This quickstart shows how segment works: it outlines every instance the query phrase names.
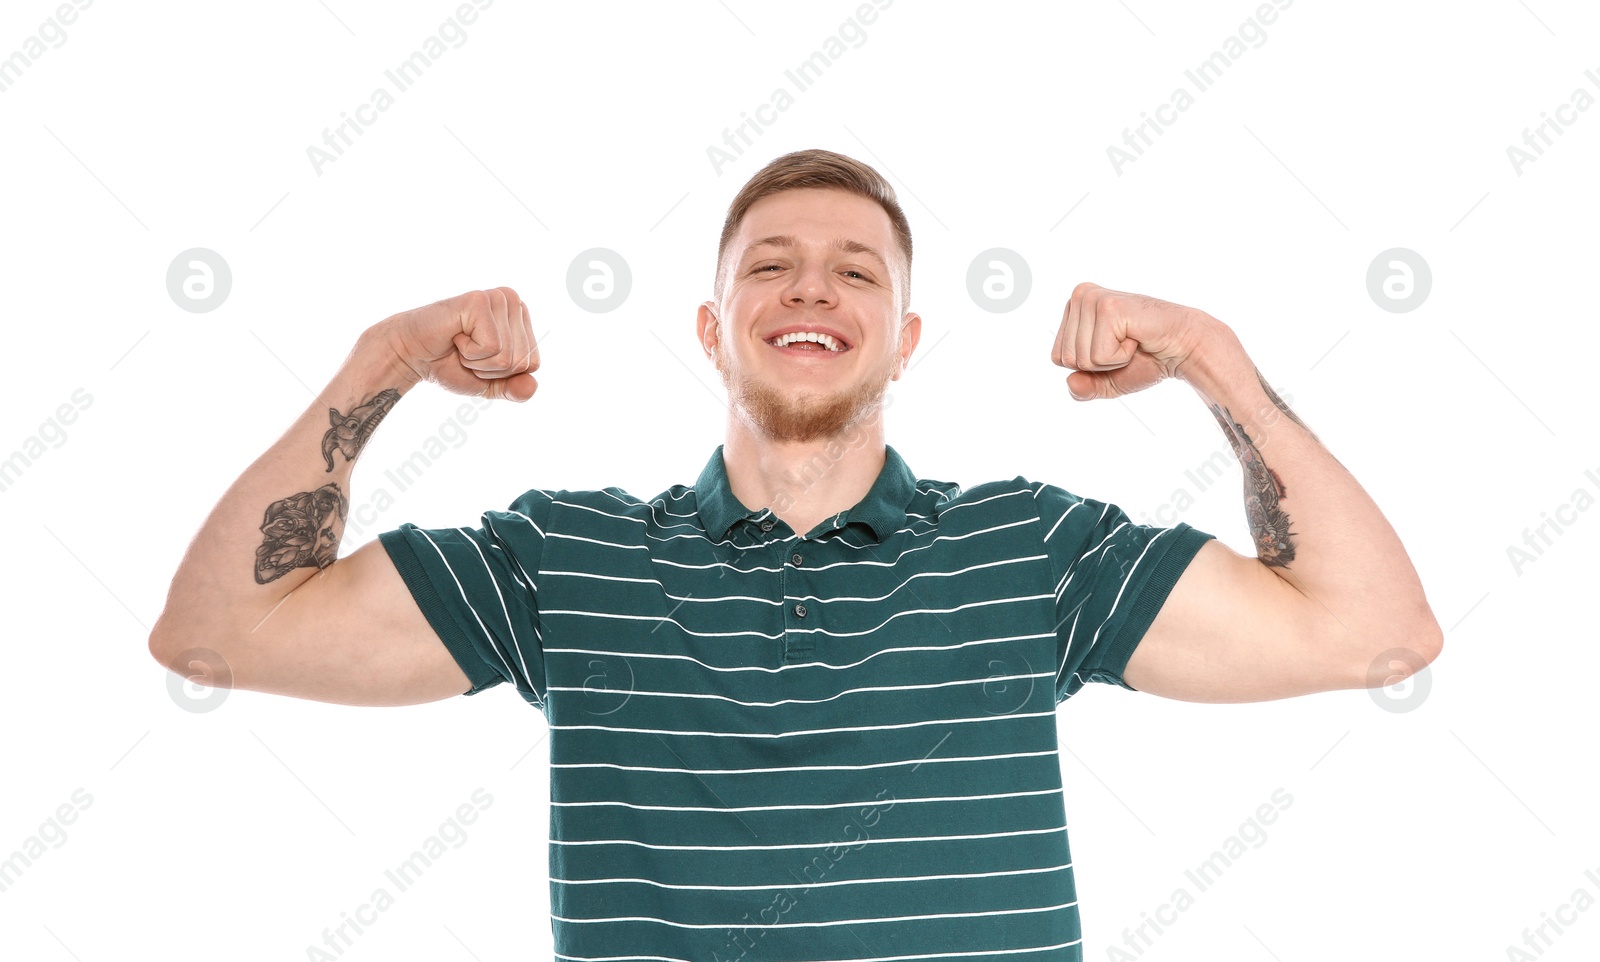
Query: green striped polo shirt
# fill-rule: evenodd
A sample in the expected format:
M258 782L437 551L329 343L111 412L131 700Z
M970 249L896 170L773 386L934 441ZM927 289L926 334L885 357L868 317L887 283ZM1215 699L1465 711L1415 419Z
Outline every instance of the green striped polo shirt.
M1022 477L972 486L917 478L893 447L866 498L798 535L768 509L750 510L732 495L720 445L692 487L676 485L646 501L619 490L530 490L474 527L423 529L407 524L379 536L422 611L472 683L469 695L506 681L548 719L551 774L549 849L553 942L558 959L588 962L773 960L1082 959L1080 927L1058 755L1055 707L1090 681L1123 686L1123 667L1176 580L1209 534L1181 523L1171 529L1133 524L1120 508Z

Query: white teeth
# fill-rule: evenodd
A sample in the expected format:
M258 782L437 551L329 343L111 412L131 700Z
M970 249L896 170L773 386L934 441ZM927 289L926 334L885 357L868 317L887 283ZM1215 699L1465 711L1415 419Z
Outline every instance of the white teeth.
M808 341L821 344L824 348L834 352L843 351L842 347L831 335L815 332L796 332L775 338L772 342L775 346L782 347L798 341Z

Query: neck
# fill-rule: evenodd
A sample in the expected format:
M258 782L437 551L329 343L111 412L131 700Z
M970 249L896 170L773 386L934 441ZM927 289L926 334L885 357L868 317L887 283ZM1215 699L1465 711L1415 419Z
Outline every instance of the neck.
M753 509L768 508L802 537L822 520L856 505L864 498L881 473L886 457L881 403L868 409L856 422L834 435L805 442L775 440L754 428L735 411L730 411L723 455L731 491L742 504Z

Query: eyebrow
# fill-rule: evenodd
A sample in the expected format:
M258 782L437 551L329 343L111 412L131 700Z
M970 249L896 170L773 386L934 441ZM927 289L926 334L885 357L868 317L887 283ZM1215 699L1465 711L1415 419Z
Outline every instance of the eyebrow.
M831 244L833 249L844 253L870 256L875 259L887 270L888 266L886 258L874 248L847 238L835 238ZM769 246L784 248L795 248L801 246L793 235L772 235L755 241L746 248L746 256L758 247Z

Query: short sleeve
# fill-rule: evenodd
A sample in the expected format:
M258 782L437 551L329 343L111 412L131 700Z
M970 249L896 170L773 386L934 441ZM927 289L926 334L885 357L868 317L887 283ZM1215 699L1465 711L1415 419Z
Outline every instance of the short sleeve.
M378 536L426 619L470 680L469 696L502 682L510 682L527 702L543 709L546 687L536 585L552 501L551 491L532 490L519 497L508 509L485 511L479 527L424 529L408 523Z
M1052 571L1058 653L1056 691L1058 705L1090 681L1114 684L1133 690L1121 677L1131 655L1180 576L1204 542L1215 536L1181 522L1172 528L1135 524L1119 506L1077 496L1051 484L1036 484L1035 502Z

